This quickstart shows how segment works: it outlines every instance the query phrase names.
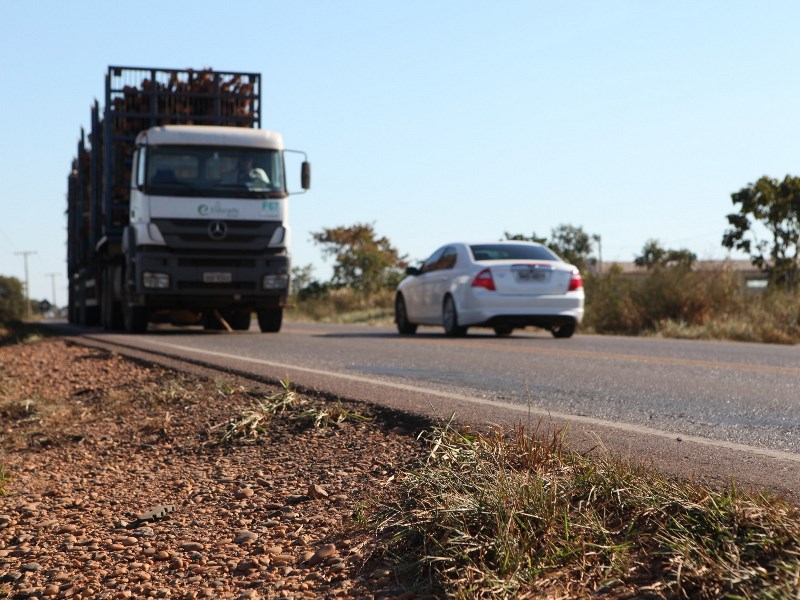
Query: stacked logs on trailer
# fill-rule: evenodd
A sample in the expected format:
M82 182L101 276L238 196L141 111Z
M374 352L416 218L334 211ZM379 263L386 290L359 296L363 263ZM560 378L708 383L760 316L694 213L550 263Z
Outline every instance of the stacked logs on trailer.
M197 71L188 70L180 73L172 71L167 82L163 83L147 78L142 80L139 86L126 85L112 100L111 112L115 117L114 130L118 133L128 133L133 135L153 125L178 124L200 125L205 124L252 127L256 118L254 103L256 91L252 82L243 80L241 75L226 75L209 70Z
M159 71L163 74L169 73L169 77L165 83L146 77L137 85L126 85L119 91L112 91L111 104L105 118L110 118L112 135L115 139L112 161L111 229L123 228L128 223L128 212L131 160L134 138L140 132L152 126L172 124L252 127L257 121L256 95L258 91L248 76L219 73L208 69L199 71Z
M102 236L119 236L128 222L128 211L132 156L136 134L153 126L172 124L254 127L259 124L260 105L258 75L215 72L211 69L195 70L167 70L161 69L112 67L106 80L108 104L102 113L95 102L91 129L86 146L81 139L73 169L74 194L68 204L74 235L72 255L79 263L86 259ZM106 155L103 149L104 143L108 143L109 166L103 167Z

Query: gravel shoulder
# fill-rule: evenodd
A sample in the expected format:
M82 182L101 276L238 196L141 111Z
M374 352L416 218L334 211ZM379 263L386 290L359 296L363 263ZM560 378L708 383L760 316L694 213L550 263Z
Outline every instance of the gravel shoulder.
M232 377L200 378L129 360L114 353L53 338L0 347L0 484L7 494L0 498L0 597L107 598L151 597L160 598L342 598L415 597L398 579L395 570L372 555L376 540L355 523L361 508L388 488L396 471L412 464L420 454L411 422L367 404L347 404L350 414L368 417L318 429L278 415L246 438L218 445L226 424L240 420L254 405L281 390Z

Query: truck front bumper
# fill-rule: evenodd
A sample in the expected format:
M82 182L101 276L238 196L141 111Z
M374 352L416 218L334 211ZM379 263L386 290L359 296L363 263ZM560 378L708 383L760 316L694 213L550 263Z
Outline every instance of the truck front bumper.
M183 308L197 310L232 307L257 309L284 306L289 292L290 259L287 253L279 253L256 256L251 255L191 253L178 255L167 251L152 250L138 253L136 257L136 289L137 303L152 308Z

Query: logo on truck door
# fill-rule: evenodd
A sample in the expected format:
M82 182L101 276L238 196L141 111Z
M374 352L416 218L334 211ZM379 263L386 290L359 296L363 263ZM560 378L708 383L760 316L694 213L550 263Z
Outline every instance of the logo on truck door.
M211 239L218 241L223 240L227 236L228 230L227 226L224 222L220 221L211 221L208 227L208 232Z

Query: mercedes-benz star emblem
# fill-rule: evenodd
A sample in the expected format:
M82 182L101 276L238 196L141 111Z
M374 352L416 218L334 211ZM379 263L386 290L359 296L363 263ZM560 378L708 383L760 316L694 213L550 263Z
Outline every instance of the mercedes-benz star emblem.
M224 222L220 221L212 221L208 227L208 231L210 238L217 241L222 240L226 237L228 231L227 226Z

